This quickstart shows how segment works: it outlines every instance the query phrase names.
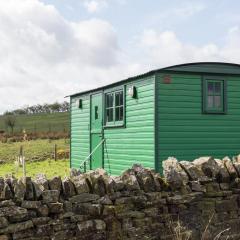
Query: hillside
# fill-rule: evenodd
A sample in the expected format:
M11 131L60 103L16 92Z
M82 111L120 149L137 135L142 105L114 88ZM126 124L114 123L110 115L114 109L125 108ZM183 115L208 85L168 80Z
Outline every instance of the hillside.
M69 116L69 112L60 112L58 113L54 113L46 114L44 113L40 114L20 115L16 115L16 123L14 129L14 133L20 132L24 129L28 132L58 132L69 131L69 123L70 121ZM0 130L7 132L11 130L6 128L4 118L5 116L0 116Z

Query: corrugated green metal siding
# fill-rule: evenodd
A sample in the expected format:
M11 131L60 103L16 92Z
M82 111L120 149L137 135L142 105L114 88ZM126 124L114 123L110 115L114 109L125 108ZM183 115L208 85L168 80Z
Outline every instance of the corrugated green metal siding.
M202 114L202 77L197 75L190 75L178 74L172 75L172 82L169 84L164 84L162 80L162 75L157 75L157 101L158 109L157 113L158 119L158 129L157 133L158 137L158 150L160 162L170 156L174 156L181 160L192 160L200 156L208 155L212 155L218 158L221 158L227 155L231 156L240 153L240 99L239 95L240 83L240 78L228 76L227 87L227 93L228 109L226 115L212 114Z
M131 166L135 163L139 163L147 167L154 168L155 164L154 126L154 77L149 77L142 81L135 81L131 84L126 85L126 124L125 128L109 128L104 130L104 136L106 140L104 151L104 167L110 174L117 175ZM129 88L132 84L137 87L138 99L134 99L127 95L128 86Z
M75 97L71 99L71 167L74 168L79 168L80 163L89 155L90 143L89 133L90 111L90 103L89 96L82 96L80 97ZM77 108L75 103L76 99L80 99L79 98L83 99L82 105L82 109Z

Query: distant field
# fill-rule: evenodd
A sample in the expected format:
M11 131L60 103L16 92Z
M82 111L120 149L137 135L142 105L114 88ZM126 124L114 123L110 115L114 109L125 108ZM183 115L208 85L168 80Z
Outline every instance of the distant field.
M27 163L26 166L26 175L28 176L35 177L37 173L38 174L41 173L45 174L48 178L50 178L54 176L59 176L64 177L69 175L69 160L60 160L56 161L52 160L46 160L44 161L31 163ZM23 173L22 168L17 168L16 164L11 163L9 164L5 164L0 166L0 177L3 177L10 174L18 178L23 176Z
M69 139L64 140L66 139L52 140L50 141L46 139L40 139L38 140L34 140L21 142L3 143L0 142L0 161L6 162L7 163L11 163L15 161L16 161L18 154L19 156L20 146L23 146L23 150L26 161L30 161L43 160L51 158L53 154L54 150L54 146L56 143L57 147L57 151L69 151ZM2 165L0 165L0 170L2 167Z
M20 115L16 116L16 125L14 129L14 133L20 132L24 129L28 132L64 132L69 131L69 115L68 111L63 113L39 114L25 115ZM4 120L4 116L0 116L0 130L3 130L9 133L10 129L7 129Z

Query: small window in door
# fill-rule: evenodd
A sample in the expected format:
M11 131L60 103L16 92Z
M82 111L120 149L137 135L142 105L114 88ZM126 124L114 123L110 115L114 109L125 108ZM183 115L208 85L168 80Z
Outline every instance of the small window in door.
M95 120L99 119L98 118L98 106L95 106Z

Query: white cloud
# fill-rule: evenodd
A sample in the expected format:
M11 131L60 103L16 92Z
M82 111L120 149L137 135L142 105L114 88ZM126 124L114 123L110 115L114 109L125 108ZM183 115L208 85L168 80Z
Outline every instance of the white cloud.
M24 105L62 100L65 95L96 87L128 77L151 69L179 63L198 61L217 61L240 62L240 30L237 25L226 33L225 45L220 46L210 42L200 46L183 41L172 31L158 31L154 29L145 30L133 45L128 47L127 55L119 46L117 33L109 22L98 19L92 19L76 22L70 21L65 18L51 5L47 5L37 0L9 0L0 2L0 94L1 98L0 105L0 111L11 109Z
M97 12L106 7L107 7L107 1L103 0L86 0L84 3L85 8L86 8L89 13L93 13Z
M207 43L201 46L196 45L184 42L179 39L173 31L167 31L159 32L153 29L145 30L140 37L139 41L138 48L144 50L144 56L141 58L147 60L141 64L145 65L146 63L152 67L166 66L174 64L178 64L187 62L204 61L218 61L235 62L240 63L240 29L237 27L233 27L235 28L230 29L226 36L225 42L223 46L219 46L213 43Z
M85 21L75 22L71 22L63 18L53 6L44 4L37 0L11 0L7 1L0 1L0 94L2 101L0 101L0 111L2 111L27 104L34 104L40 102L46 102L58 100L62 100L65 95L98 86L111 81L112 82L131 71L131 66L123 66L119 60L122 53L119 48L116 32L108 22L97 19L92 19ZM125 72L122 69L130 69Z
M178 3L180 4L175 4L173 0L173 2L172 7L159 11L158 10L154 13L151 14L147 20L149 24L154 25L157 23L163 25L163 26L168 25L174 23L179 23L179 22L184 20L188 20L195 17L204 10L206 9L206 5L202 2L192 1L186 0L188 1L182 1Z

